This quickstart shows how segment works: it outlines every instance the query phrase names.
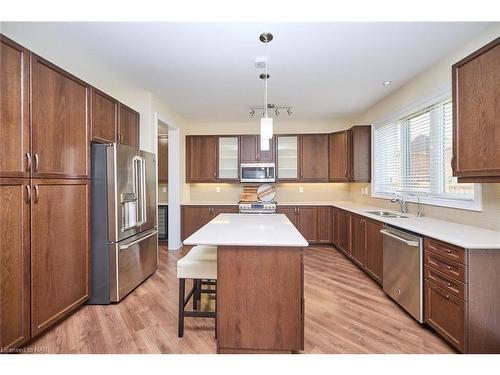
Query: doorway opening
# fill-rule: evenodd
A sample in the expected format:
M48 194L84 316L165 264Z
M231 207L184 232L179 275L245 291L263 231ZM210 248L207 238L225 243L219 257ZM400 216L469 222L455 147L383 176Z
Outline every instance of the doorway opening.
M162 116L155 112L154 142L155 152L157 156L157 179L158 223L159 239L160 245L167 246L168 250L178 250L183 246L180 237L180 132L178 127L176 127Z

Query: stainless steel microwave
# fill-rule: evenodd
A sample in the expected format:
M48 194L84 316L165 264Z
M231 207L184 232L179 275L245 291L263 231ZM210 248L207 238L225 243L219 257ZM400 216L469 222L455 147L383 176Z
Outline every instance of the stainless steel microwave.
M240 182L275 182L275 163L242 163L240 167Z

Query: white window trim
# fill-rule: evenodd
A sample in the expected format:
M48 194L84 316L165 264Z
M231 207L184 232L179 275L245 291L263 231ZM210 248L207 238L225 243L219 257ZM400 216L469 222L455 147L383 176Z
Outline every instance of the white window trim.
M438 90L432 94L406 107L401 110L385 116L374 122L371 129L371 168L372 172L371 191L371 197L376 198L389 200L395 197L395 194L383 193L375 191L375 144L375 129L380 126L385 125L390 122L394 122L400 119L422 110L436 103L447 99L452 96L451 85L449 84ZM421 204L474 211L482 212L482 188L481 184L474 184L474 198L471 200L457 200L438 197L433 197L425 195L419 196ZM411 195L405 192L401 192L396 194L404 197L407 202L417 203L418 199L416 195Z

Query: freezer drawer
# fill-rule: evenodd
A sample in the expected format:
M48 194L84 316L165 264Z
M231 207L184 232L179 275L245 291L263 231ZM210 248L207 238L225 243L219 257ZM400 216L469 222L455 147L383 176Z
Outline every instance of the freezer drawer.
M383 235L383 290L417 320L423 324L423 277L422 238L409 233L392 228L386 227L380 231Z
M156 271L158 264L158 231L156 229L139 234L123 241L110 245L110 302L117 302L121 300L147 278Z

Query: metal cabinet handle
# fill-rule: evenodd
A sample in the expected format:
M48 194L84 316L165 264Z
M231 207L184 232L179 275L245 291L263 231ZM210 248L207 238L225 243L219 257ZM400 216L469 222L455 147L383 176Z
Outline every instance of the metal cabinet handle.
M39 192L38 185L35 185L34 188L34 202L37 203L39 199Z
M30 203L31 201L31 190L29 185L25 185L26 191L26 203Z
M39 158L37 153L35 153L34 156L34 171L37 172L38 172L39 166Z
M28 151L28 153L26 153L26 170L29 171L31 170L32 161L31 160L31 155Z

